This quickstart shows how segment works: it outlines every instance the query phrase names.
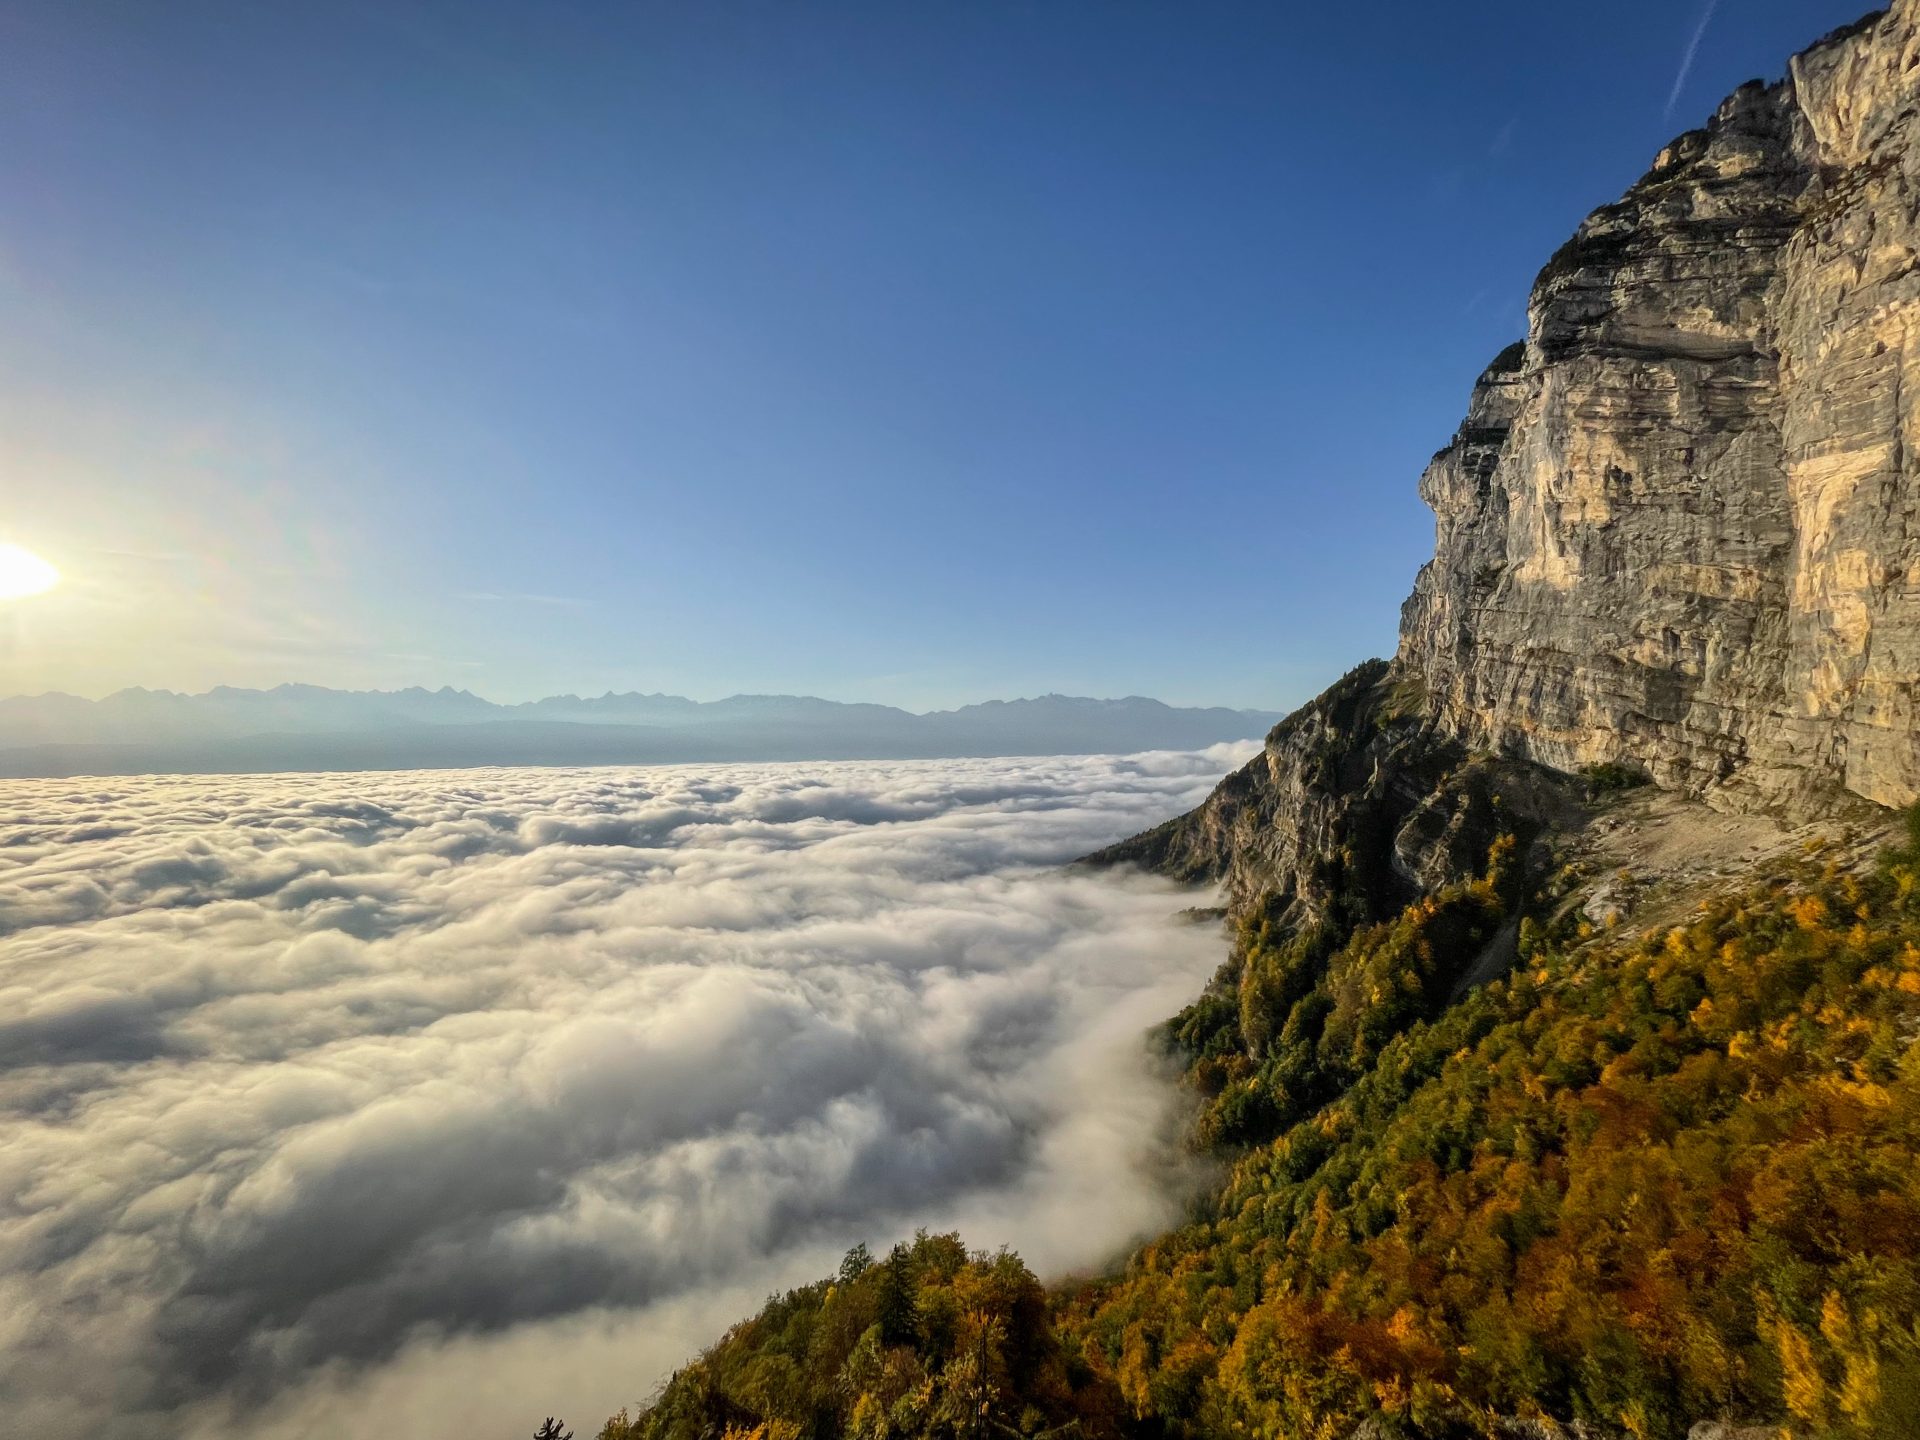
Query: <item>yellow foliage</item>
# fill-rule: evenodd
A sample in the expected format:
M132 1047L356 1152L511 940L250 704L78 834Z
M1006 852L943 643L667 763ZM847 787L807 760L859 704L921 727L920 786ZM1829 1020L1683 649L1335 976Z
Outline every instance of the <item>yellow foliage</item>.
M1799 927L1805 930L1819 930L1827 920L1829 912L1827 905L1817 894L1806 894L1788 903L1788 913Z
M1762 1330L1773 1341L1782 1370L1783 1398L1790 1414L1816 1427L1825 1425L1828 1410L1826 1383L1817 1366L1812 1347L1807 1338L1795 1325L1776 1314L1762 1320Z

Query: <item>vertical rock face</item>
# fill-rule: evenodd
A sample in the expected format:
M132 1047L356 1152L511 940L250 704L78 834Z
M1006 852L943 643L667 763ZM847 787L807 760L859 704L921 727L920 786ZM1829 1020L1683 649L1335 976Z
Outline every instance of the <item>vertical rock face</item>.
M1609 761L1721 806L1798 818L1865 800L1896 807L1920 799L1920 467L1907 442L1920 420L1920 0L1901 0L1797 56L1785 81L1740 88L1702 129L1678 137L1623 199L1594 213L1540 273L1531 296L1528 339L1505 350L1477 380L1464 424L1420 480L1438 521L1435 552L1406 603L1395 662L1363 666L1273 730L1263 753L1193 812L1092 858L1222 881L1235 911L1262 905L1296 926L1372 913L1473 870L1493 824L1547 830L1567 824L1579 790L1560 773Z
M1920 0L1905 0L1796 57L1787 81L1742 87L1701 130L1676 139L1623 199L1594 213L1540 274L1531 297L1528 340L1502 354L1476 384L1465 424L1420 481L1437 518L1437 547L1405 607L1396 673L1423 688L1432 720L1464 744L1567 769L1605 760L1643 767L1658 783L1738 808L1819 809L1849 792L1891 806L1920 798L1920 488L1907 444L1920 386Z

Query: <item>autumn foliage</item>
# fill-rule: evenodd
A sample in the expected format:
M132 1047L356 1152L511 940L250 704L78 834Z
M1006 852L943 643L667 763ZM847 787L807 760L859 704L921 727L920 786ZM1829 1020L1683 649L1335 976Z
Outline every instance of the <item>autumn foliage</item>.
M669 1384L657 1405L608 1439L753 1433L781 1437L1030 1434L1345 1437L1366 1417L1386 1436L1491 1431L1495 1417L1583 1419L1617 1433L1677 1440L1699 1419L1757 1420L1836 1440L1920 1434L1920 916L1920 847L1901 847L1864 872L1809 860L1744 892L1711 900L1683 923L1629 939L1582 936L1535 904L1523 961L1515 971L1457 996L1452 988L1498 928L1525 910L1497 852L1485 879L1422 901L1391 924L1304 938L1248 927L1222 983L1171 1026L1199 1097L1201 1133L1232 1165L1203 1218L1140 1249L1120 1276L1046 1296L1013 1256L968 1256L953 1237L933 1237L774 1303Z
M896 1437L1037 1436L1075 1423L1088 1410L1087 1373L1073 1374L1055 1338L1047 1293L1019 1259L1008 1253L968 1252L956 1235L920 1235L876 1263L861 1247L849 1254L836 1278L779 1296L666 1384L656 1402L635 1418L613 1417L600 1440L825 1440L892 1440Z

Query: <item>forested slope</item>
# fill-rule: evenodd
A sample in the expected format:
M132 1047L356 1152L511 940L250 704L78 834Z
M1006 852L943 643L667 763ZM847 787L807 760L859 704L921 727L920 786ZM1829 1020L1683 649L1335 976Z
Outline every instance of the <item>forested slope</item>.
M1909 842L1858 868L1817 853L1708 900L1684 923L1629 937L1599 933L1548 891L1504 897L1500 841L1487 876L1332 944L1278 943L1259 920L1243 926L1221 986L1167 1028L1203 1098L1201 1132L1234 1161L1205 1217L1141 1249L1120 1275L1046 1294L1013 1256L968 1256L955 1237L925 1237L875 1265L856 1253L837 1279L778 1299L672 1380L652 1408L608 1424L606 1437L899 1437L1076 1433L1092 1436L1344 1436L1370 1421L1381 1436L1498 1432L1529 1416L1594 1423L1601 1433L1676 1438L1705 1418L1783 1424L1802 1436L1903 1436L1920 1416L1920 859L1919 822ZM1530 910L1521 967L1450 1004L1432 1000L1435 976L1459 971L1504 912Z

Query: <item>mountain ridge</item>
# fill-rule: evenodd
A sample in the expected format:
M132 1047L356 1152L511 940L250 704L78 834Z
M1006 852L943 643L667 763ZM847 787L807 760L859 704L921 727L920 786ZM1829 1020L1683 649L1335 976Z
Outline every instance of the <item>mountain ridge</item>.
M1103 700L1055 694L918 713L894 707L789 695L740 694L707 703L661 693L558 696L503 706L462 690L347 691L288 683L265 691L223 686L192 695L134 687L94 701L57 693L0 700L0 777L50 777L75 774L210 773L466 767L493 764L586 764L923 758L1187 749L1258 737L1279 718L1272 712L1174 706L1139 696Z

